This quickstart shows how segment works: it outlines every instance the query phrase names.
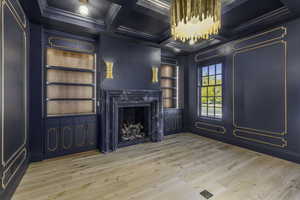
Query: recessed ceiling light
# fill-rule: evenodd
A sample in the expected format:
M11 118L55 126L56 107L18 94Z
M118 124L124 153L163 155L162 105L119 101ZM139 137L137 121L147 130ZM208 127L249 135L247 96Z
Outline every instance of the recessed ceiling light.
M79 13L84 16L87 16L89 14L89 10L87 6L86 5L82 5L80 6L79 7Z
M88 16L89 14L89 10L87 4L88 4L88 0L79 0L81 4L79 7L79 13L84 16Z

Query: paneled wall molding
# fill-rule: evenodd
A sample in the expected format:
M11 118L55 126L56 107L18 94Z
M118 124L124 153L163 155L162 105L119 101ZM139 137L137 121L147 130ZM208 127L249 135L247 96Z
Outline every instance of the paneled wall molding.
M194 127L198 129L214 133L216 133L224 135L226 132L226 131L225 127L219 125L213 124L197 121L195 122L194 123Z
M287 28L283 26L282 26L275 28L258 34L248 37L238 40L235 42L234 43L234 50L237 51L244 49L247 49L264 44L269 43L274 41L283 39L287 34Z
M288 145L288 141L282 136L280 136L268 135L264 133L260 133L252 131L245 130L239 129L234 129L233 132L234 137L244 140L250 141L251 142L258 143L270 146L281 148L286 148Z
M6 38L5 31L4 23L1 23L2 39L2 51L1 49L2 55L1 71L2 77L2 117L2 122L1 120L2 127L1 134L2 140L1 138L2 144L2 156L1 154L2 165L5 169L1 179L2 179L2 185L5 190L6 187L17 172L19 167L12 171L11 167L22 154L22 152L25 152L25 159L27 155L26 149L27 137L27 71L26 73L27 67L27 42L26 23L26 18L25 14L22 18L18 13L17 10L24 14L22 8L15 8L13 4L8 0L2 0L1 2L2 22L6 21L5 20L5 14L8 10L12 16L15 20L17 26L19 26L22 31L24 38L24 78L25 82L24 89L24 110L25 115L24 117L25 121L24 134L24 138L21 145L17 149L8 159L5 159L6 147L4 134L5 128L5 111L6 107L5 102L5 96L6 90L4 85L7 77L5 77L5 68L6 64L4 59L6 55L5 52L6 52L4 42ZM10 171L11 175L5 183L6 177L6 173ZM23 161L19 163L20 167L24 161ZM24 20L21 19L25 17Z
M95 46L91 43L79 40L67 38L60 37L54 36L50 36L48 39L48 43L50 46L50 47L66 49L67 50L72 50L89 53L94 53L95 51ZM81 47L78 47L79 46Z
M284 136L288 134L287 126L288 128L287 119L287 42L284 40L287 35L287 29L285 26L281 26L258 34L225 44L209 50L196 54L194 58L195 62L199 62L223 56L228 55L229 49L227 53L225 48L231 48L231 52L233 59L233 127L233 136L239 139L246 140L252 142L266 145L281 148L285 148L289 145ZM284 80L283 83L283 96L282 96L284 104L284 114L282 123L284 128L280 131L274 131L257 129L250 127L244 127L238 124L237 120L235 119L237 111L235 96L236 89L235 88L235 78L236 56L243 53L257 50L258 49L266 47L270 47L277 44L282 44L283 48L284 65L282 67L283 72L282 76ZM219 133L221 132L213 129L220 127L218 126L201 122L195 122L194 125L197 129L213 132ZM227 131L225 129L223 134Z
M58 128L51 128L47 130L47 147L48 151L53 152L57 150L58 146L58 142L59 136L58 137L59 132ZM51 134L55 134L55 139L56 137L55 142L56 142L54 146L55 147L51 147L50 142Z
M2 5L7 4L9 5L9 9L11 9L11 10L18 21L22 26L24 28L28 27L27 26L27 21L26 16L18 0L13 2L15 2L14 6L11 1L12 0L1 0ZM16 6L18 7L15 7Z
M286 72L287 64L287 42L283 40L279 40L281 41L278 41L267 43L257 46L251 48L247 48L239 51L236 51L233 55L233 98L233 126L238 129L242 129L250 131L256 131L268 134L278 135L283 136L287 134L287 84L287 76ZM277 132L265 130L260 130L248 127L244 127L237 124L236 119L236 109L237 111L235 104L236 100L235 99L235 90L236 86L235 79L236 79L235 74L235 61L236 57L238 54L250 51L269 46L275 45L277 44L282 44L284 48L284 63L283 70L284 84L283 82L284 96L282 97L284 100L284 122L282 122L284 125L284 130L280 132Z
M6 169L4 170L3 175L1 179L2 184L2 188L4 188L5 189L12 180L13 178L16 174L25 161L27 156L27 151L25 147L14 159ZM16 161L20 160L20 162L19 163ZM15 167L13 171L12 168L14 167Z
M270 30L244 38L240 39L241 40L232 41L227 43L208 50L201 52L197 53L194 58L195 62L199 62L227 55L235 51L239 51L241 50L250 48L264 44L279 40L283 40L287 34L287 29L285 26L281 26Z

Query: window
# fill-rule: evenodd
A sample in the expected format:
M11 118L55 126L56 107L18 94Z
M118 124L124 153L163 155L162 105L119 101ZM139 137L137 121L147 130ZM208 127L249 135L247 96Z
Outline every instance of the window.
M202 117L206 117L210 118L221 119L223 114L223 105L222 84L223 80L222 71L222 63L217 63L219 64L208 65L210 66L204 66L199 68L198 77L199 75L198 81L199 81L198 85L199 97L199 115Z

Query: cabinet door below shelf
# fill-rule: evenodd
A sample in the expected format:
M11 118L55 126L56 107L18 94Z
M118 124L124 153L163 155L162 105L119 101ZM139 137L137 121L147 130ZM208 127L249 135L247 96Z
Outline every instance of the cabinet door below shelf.
M45 128L46 136L46 151L45 149L46 154L46 158L60 156L68 154L81 152L89 150L96 149L97 145L97 116L77 116L75 117L62 117L46 119L46 124Z
M45 130L45 147L46 157L52 157L53 155L57 155L60 151L60 147L59 143L60 139L60 121L56 119L49 119L46 121Z

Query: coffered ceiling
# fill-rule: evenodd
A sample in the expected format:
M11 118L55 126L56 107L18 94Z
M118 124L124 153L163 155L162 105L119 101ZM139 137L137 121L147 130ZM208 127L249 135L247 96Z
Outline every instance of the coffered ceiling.
M299 1L291 0L222 0L222 29L219 35L214 36L209 40L199 42L193 45L186 44L172 39L170 33L169 13L171 0L88 0L89 15L85 17L81 15L78 10L80 4L79 0L31 0L30 3L23 1L23 5L28 12L32 20L37 21L41 21L48 26L70 32L74 32L83 34L98 35L100 33L111 34L123 37L129 37L156 45L172 49L176 52L193 52L209 46L228 41L240 35L245 35L273 25L291 18L299 16L300 10Z

